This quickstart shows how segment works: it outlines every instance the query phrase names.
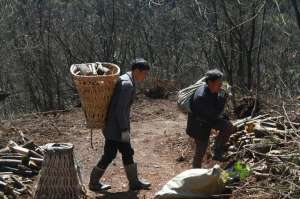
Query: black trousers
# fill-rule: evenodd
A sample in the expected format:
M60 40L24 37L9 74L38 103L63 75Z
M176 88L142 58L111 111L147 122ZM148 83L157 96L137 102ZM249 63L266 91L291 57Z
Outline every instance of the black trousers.
M214 155L216 155L224 153L226 149L225 150L225 145L228 141L230 137L230 135L234 133L234 128L231 122L227 120L219 120L214 124L210 126L208 124L207 129L209 131L200 132L198 132L203 134L202 136L198 138L194 138L195 140L196 147L193 162L193 168L201 168L202 164L202 160L205 155L207 148L209 144L209 138L211 130L212 129L216 129L220 131L214 142Z
M134 163L133 157L134 153L134 151L130 143L126 143L109 140L106 140L105 143L104 149L104 153L101 158L97 165L97 167L104 169L106 169L109 165L116 157L118 150L122 155L122 159L124 166L129 165Z

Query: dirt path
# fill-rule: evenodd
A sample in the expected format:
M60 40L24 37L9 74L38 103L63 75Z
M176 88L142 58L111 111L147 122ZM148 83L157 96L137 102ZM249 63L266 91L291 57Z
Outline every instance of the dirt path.
M190 167L189 160L178 162L176 160L180 155L180 150L185 147L185 142L180 142L187 139L184 132L186 121L186 116L177 112L175 102L167 100L140 100L133 106L132 121L132 141L135 151L135 159L138 164L141 176L152 183L152 189L148 191L142 191L138 193L132 192L127 192L127 181L121 159L119 153L116 159L110 166L104 176L103 181L112 185L112 188L108 194L97 194L88 191L88 198L125 198L136 199L134 198L144 199L153 198L154 194L169 180L177 174ZM94 150L90 146L89 130L83 126L84 120L81 109L76 109L65 113L41 115L28 115L14 121L12 125L23 130L27 136L31 138L38 144L44 144L50 142L72 142L75 146L75 154L82 168L82 175L84 184L88 183L90 171L100 158L102 153L104 141L100 131L94 131Z

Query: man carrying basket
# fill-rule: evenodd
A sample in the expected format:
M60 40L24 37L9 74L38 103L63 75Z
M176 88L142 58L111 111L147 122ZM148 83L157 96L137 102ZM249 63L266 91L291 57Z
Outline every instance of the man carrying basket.
M109 165L115 158L118 151L122 154L122 160L124 165L127 178L128 178L130 190L134 190L147 189L151 186L150 183L141 181L138 177L137 166L133 159L134 151L130 142L130 109L136 94L135 87L135 82L144 81L150 69L150 67L146 60L139 58L132 61L131 67L131 71L125 74L120 77L113 94L108 111L105 126L103 130L105 141L104 152L99 162L93 169L90 176L89 189L93 191L104 191L110 189L110 185L102 184L99 180L104 175L105 171Z

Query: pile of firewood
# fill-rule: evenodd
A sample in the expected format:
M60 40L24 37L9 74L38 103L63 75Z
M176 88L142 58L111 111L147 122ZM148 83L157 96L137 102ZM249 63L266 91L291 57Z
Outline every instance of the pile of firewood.
M39 171L41 168L44 156L44 153L42 149L31 141L23 137L24 142L20 145L13 141L9 141L9 142L5 148L0 149L0 199L17 198L22 195L32 195L31 186L32 182L31 178L38 175Z
M107 67L105 67L99 62L95 63L87 64L77 64L76 70L73 72L77 75L93 76L98 75L107 75L111 72L110 71Z
M229 155L232 159L245 161L252 168L252 177L243 185L243 189L238 189L237 198L240 198L244 193L244 197L257 192L264 193L266 198L268 194L278 198L300 198L300 124L290 121L287 115L272 117L268 115L261 115L254 118L247 118L236 121L234 124L237 128L237 132L231 136L229 150Z

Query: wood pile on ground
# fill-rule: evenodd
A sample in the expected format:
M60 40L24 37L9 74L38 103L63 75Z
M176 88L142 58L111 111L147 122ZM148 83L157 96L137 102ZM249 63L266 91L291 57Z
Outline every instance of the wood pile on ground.
M38 174L43 162L44 157L44 153L41 147L37 146L34 142L28 139L21 133L20 135L22 138L22 143L17 143L11 140L9 142L6 147L0 149L0 199L14 199L24 195L28 196L32 196L32 178Z
M300 123L296 123L291 121L286 113L281 116L260 115L253 118L247 118L239 120L234 123L238 131L233 135L231 136L229 150L229 157L235 161L240 160L249 165L252 171L252 175L243 182L234 186L234 198L243 198L252 194L260 193L260 198L300 198ZM257 195L253 195L253 198L257 198Z
M227 190L231 190L230 196L223 198L280 198L295 199L300 197L300 124L298 120L291 116L290 112L284 110L282 116L278 111L277 115L273 113L260 115L253 118L249 117L232 121L237 130L230 138L228 149L228 160L225 162L216 162L211 160L212 152L210 148L212 148L215 134L212 132L210 146L203 161L204 167L209 168L216 163L221 164L223 169L230 170L236 162L240 162L244 163L250 167L250 176L243 180L230 183ZM194 141L186 137L178 137L177 134L170 138L168 144L171 150L176 151L178 155L177 162L185 162L190 166L194 152Z

